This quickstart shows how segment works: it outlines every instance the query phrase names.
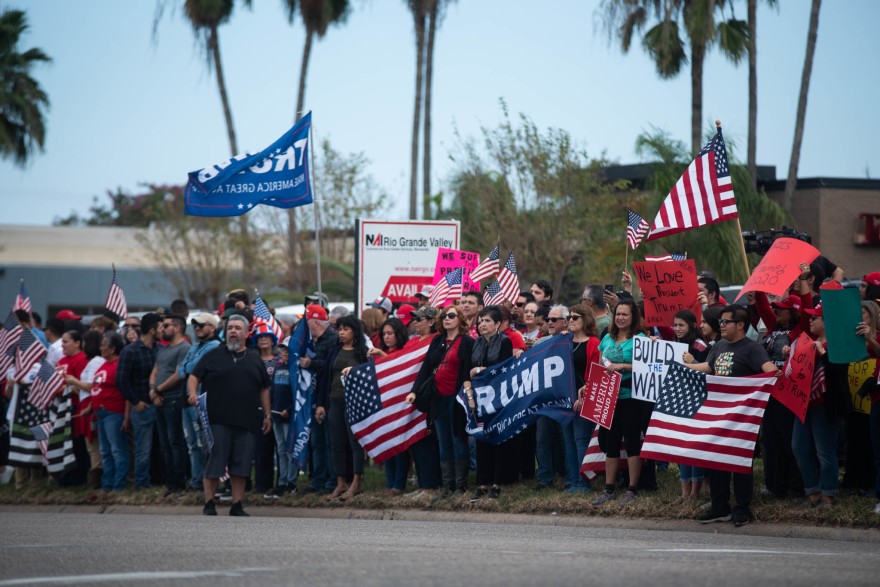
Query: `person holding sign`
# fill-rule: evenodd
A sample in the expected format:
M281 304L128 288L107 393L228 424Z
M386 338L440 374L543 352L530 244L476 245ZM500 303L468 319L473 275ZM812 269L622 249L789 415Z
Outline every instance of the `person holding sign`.
M568 330L572 335L572 363L578 397L573 406L575 414L579 414L586 389L586 383L591 366L601 360L596 320L593 312L585 303L570 307ZM566 490L570 493L584 493L591 489L580 475L580 465L586 452L596 424L585 418L575 417L570 424L561 426L565 447Z
M650 403L631 398L632 361L633 353L633 336L642 336L640 312L635 301L631 299L621 299L615 308L614 319L608 333L602 340L599 346L602 358L602 362L609 371L621 372L622 380L610 431L600 427L599 434L599 443L606 453L605 468L605 490L591 503L595 508L615 499L615 487L622 440L626 443L629 478L629 487L619 501L620 506L625 506L637 498L638 492L637 488L641 471L641 460L640 456L642 423L645 411L651 409Z
M827 351L828 346L821 302L816 308L804 310L810 317L810 334L816 338L813 342L817 350L809 403L804 421L794 420L792 447L800 470L805 492L810 504L822 507L831 507L838 492L839 472L837 454L837 444L843 418L842 403L850 401L848 390L844 390L834 379L826 376L828 361Z

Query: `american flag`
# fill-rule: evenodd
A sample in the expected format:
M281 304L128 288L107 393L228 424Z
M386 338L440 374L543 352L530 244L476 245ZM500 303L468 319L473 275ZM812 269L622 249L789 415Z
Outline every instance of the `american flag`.
M19 291L13 306L13 311L21 309L30 314L32 310L32 304L25 286L23 278L20 282Z
M627 242L634 251L651 228L650 226L644 218L630 209L627 209L628 215Z
M120 285L115 267L114 265L113 270L113 275L111 283L105 303L106 308L124 320L127 316L127 305L124 293Z
M701 226L736 218L738 214L736 206L725 144L720 127L715 136L691 163L667 196L656 217L646 240L652 240L689 230Z
M259 295L257 293L254 305L254 322L259 323L261 322L267 324L280 343L283 337L283 332L281 327L271 313L268 307Z
M497 276L499 272L499 262L500 256L499 245L495 245L497 246L489 253L488 257L477 266L470 274L470 279L475 282L478 282L488 278Z
M461 297L462 291L462 280L463 270L459 268L448 273L439 280L432 291L428 303L428 307L442 307L449 298L457 298Z
M588 448L582 460L580 471L581 476L586 480L590 481L600 475L605 473L606 453L600 448L598 438L600 428L596 427L591 438ZM625 443L621 440L621 448L619 462L619 466L620 470L627 470L627 454L625 448Z
M504 296L499 281L495 278L487 287L483 295L484 306L503 304Z
M65 383L63 373L61 369L57 370L44 358L40 360L40 368L32 385L30 393L29 400L34 406L41 410L47 409L56 395L64 388Z
M754 449L765 408L776 379L774 374L745 377L726 377L705 375L673 361L664 379L645 436L641 456L645 458L747 474L751 472Z
M23 330L18 342L15 353L15 370L14 379L17 381L27 375L31 368L41 360L45 356L47 352L45 347L40 340L36 338L31 329L28 328Z
M354 367L344 379L346 412L347 420L355 437L370 457L379 462L407 450L409 446L427 436L426 415L405 402L406 395L410 393L430 344L430 339L423 341L415 339L406 345L401 353L376 359Z
M646 256L645 259L646 262L655 262L678 261L682 261L686 260L686 254L670 253L672 254L668 254L660 256Z
M29 428L38 444L42 454L44 464L48 465L48 459L47 455L49 442L53 429L53 425L52 422L46 422Z
M10 312L0 332L0 387L5 381L8 370L13 366L15 357L15 350L22 332L22 328L14 313Z
M504 265L499 271L498 280L501 287L504 299L515 303L519 296L520 292L516 266L513 252L511 252L508 257Z

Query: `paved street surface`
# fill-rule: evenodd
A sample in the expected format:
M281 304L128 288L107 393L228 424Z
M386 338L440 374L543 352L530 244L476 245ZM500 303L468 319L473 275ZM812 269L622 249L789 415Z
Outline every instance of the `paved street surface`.
M253 517L245 519L229 518L223 509L216 519L194 515L150 515L14 512L0 513L0 585L69 585L90 584L179 585L480 585L648 585L652 587L692 585L845 585L880 585L880 549L876 543L756 536L739 533L698 533L612 528L473 523Z

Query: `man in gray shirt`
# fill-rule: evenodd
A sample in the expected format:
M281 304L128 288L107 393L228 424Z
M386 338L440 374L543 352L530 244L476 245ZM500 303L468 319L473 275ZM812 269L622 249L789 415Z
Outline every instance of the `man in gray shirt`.
M184 358L191 346L184 336L186 325L184 317L176 315L168 315L163 319L160 329L161 339L169 344L158 346L155 365L150 376L150 397L157 409L157 428L165 469L166 495L185 490L186 463L188 459L187 447L183 433L182 412L186 406L184 394L185 384L176 374L177 366Z

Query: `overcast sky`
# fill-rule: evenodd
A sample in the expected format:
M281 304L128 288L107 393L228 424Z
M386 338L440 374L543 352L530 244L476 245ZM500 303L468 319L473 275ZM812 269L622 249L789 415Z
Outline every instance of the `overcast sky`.
M6 207L3 222L45 224L74 210L86 212L93 198L118 187L134 192L142 182L183 184L187 172L228 158L229 150L217 86L181 10L166 12L153 39L154 2L13 0L4 4L26 10L31 27L21 47L41 47L54 61L33 71L50 97L46 151L23 170L0 160L0 194ZM507 101L511 113L527 113L539 126L564 128L594 156L603 155L622 164L639 162L633 148L638 133L656 126L689 144L690 130L690 84L688 71L675 80L660 80L639 43L625 56L595 24L596 1L460 0L450 7L436 39L433 106L433 189L443 189L450 172L448 157L455 145L454 128L466 137L500 121L499 97ZM407 210L415 60L412 21L403 0L356 1L348 21L313 46L306 97L317 139L329 138L338 151L365 153L372 162L369 171L395 202L391 217L404 218ZM880 2L869 0L823 2L799 177L877 177L880 172L877 59L880 54L880 38L871 27L880 21ZM220 29L221 50L240 150L264 148L289 128L293 120L304 33L300 23L288 24L279 0L255 0L252 12L237 6L232 21ZM758 2L759 102L758 164L776 166L779 179L787 173L809 20L810 0L784 0L775 11ZM736 68L714 51L705 62L704 119L722 119L728 142L739 145L738 156L745 158L748 106L747 61ZM745 0L733 1L738 17L746 19Z

